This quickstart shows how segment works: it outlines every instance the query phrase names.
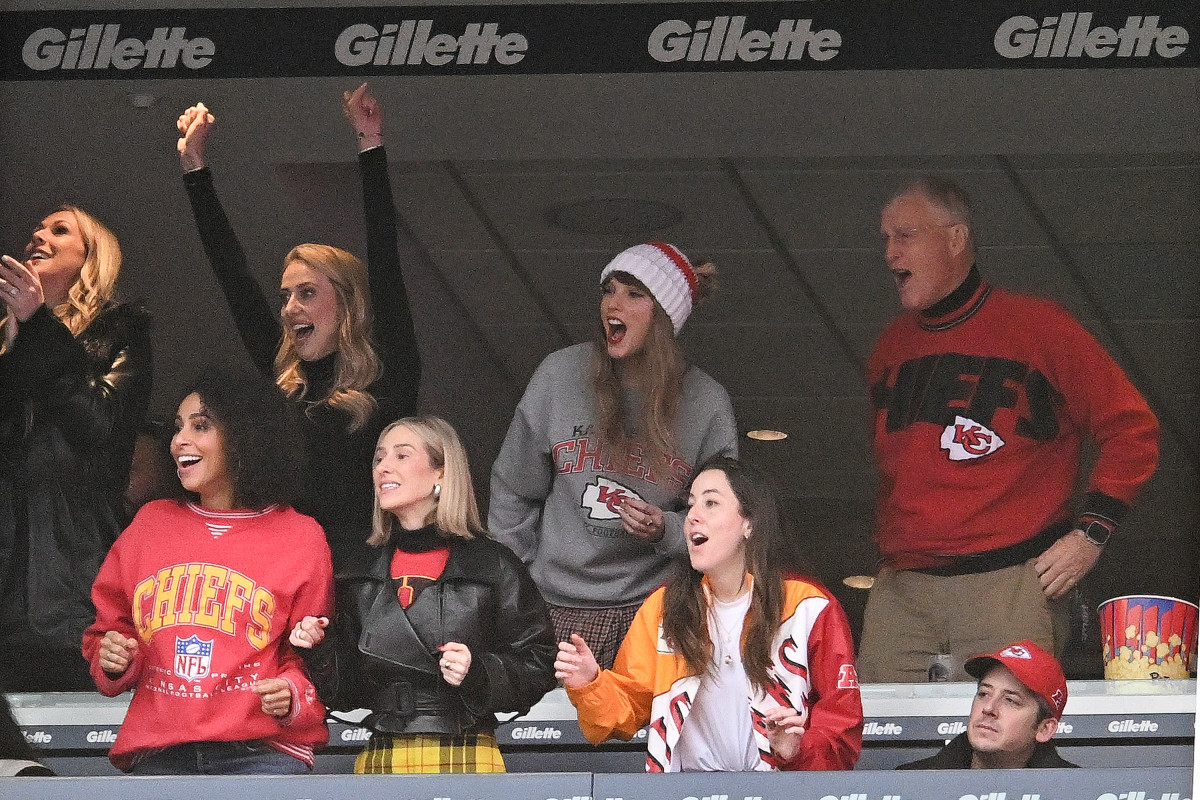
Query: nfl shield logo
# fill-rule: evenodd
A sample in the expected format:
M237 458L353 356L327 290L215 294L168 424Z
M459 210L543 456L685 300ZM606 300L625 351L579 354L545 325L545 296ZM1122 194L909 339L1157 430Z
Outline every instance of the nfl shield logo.
M213 640L200 640L196 634L186 639L176 638L174 672L180 678L191 681L209 676L213 644Z

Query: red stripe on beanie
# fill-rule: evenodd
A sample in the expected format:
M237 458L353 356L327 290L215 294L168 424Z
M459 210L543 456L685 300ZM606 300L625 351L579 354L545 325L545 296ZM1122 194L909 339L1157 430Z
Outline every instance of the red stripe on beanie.
M698 293L698 279L692 266L685 256L672 245L668 243L656 241L646 243L667 255L685 277L693 303L696 301Z

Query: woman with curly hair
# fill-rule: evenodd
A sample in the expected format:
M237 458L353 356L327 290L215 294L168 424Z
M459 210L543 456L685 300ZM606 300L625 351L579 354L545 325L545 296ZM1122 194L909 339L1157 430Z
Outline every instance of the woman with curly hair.
M555 685L552 665L556 646L545 606L525 567L507 548L489 539L480 522L465 448L452 426L436 416L401 419L385 428L378 442L374 466L375 514L370 543L378 552L371 573L356 581L343 583L336 621L307 617L292 631L291 640L307 662L321 698L335 709L371 708L363 724L374 732L355 764L356 773L503 772L505 767L494 736L497 712L525 712Z
M611 670L601 670L584 639L575 634L560 643L555 668L579 714L581 729L594 744L612 736L627 740L649 723L646 767L648 772L852 769L861 750L863 718L850 628L839 603L827 590L809 579L785 574L780 565L780 512L769 476L753 466L727 458L716 458L701 466L690 487L685 531L690 565L650 596L638 612Z
M529 564L533 578L548 601L558 637L581 632L604 665L609 667L635 613L646 596L664 581L671 556L684 552L682 494L695 465L716 454L737 455L736 429L731 403L724 388L701 370L687 364L675 339L695 305L710 296L715 284L715 267L707 262L694 266L676 246L652 241L621 252L601 271L598 340L554 352L540 364L517 408L491 476L490 531Z
M88 593L107 550L121 529L122 492L127 482L136 434L149 402L153 375L149 316L137 306L115 302L115 291L122 260L117 236L91 215L75 206L62 206L38 223L20 261L6 254L0 261L0 511L0 611L6 623L0 636L0 683L6 691L62 691L91 689L86 663L79 654L79 640L95 613Z
M344 110L356 133L362 177L370 269L350 252L323 244L301 244L286 254L280 286L282 309L277 316L250 270L247 258L215 193L212 175L204 160L204 145L215 118L202 103L187 109L178 119L178 148L187 189L203 246L226 298L241 337L256 366L275 381L303 412L301 420L309 466L298 508L316 518L326 531L338 575L361 571L372 559L360 533L370 527L371 503L369 472L374 441L388 420L414 413L421 369L397 245L397 226L384 149L380 106L364 85L344 95Z
M179 479L179 498L146 503L113 546L92 588L97 617L85 634L83 648L98 690L107 697L135 690L109 759L120 769L138 774L293 774L311 770L314 749L327 741L323 709L297 655L286 642L289 631L305 616L331 613L332 570L328 546L318 523L288 507L301 485L302 453L290 406L276 386L259 375L209 368L190 387L179 406L170 448Z

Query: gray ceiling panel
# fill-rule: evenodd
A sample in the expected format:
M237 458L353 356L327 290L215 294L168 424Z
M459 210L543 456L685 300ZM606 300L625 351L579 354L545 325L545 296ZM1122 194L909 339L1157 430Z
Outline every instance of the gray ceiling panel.
M1195 273L1200 260L1200 250L1196 246L1154 242L1134 245L1074 245L1069 249L1092 291L1107 314L1115 319L1196 319L1200 314L1200 281Z
M617 172L572 172L552 175L538 174L467 175L467 180L505 238L522 247L544 249L598 248L615 253L636 242L658 237L677 244L688 253L736 247L763 248L767 243L721 171L710 168L709 162L698 162L692 170L646 169ZM554 211L564 206L613 198L648 201L673 207L680 212L677 223L661 229L608 233L602 219L595 220L600 232L592 233L566 229L552 222Z
M860 387L855 366L842 356L823 328L793 324L735 324L717 326L712 333L704 331L706 344L702 352L698 352L695 359L734 394L790 396L794 395L817 396L856 394ZM699 325L693 335L700 335Z
M762 442L755 445L764 449L786 451L787 457L803 462L825 462L835 459L845 459L846 464L864 464L871 458L867 423L870 417L870 407L865 395L850 395L841 397L785 396L739 396L735 402L740 432L759 429L780 430L787 434L789 438L776 442Z
M463 300L468 312L481 326L504 325L520 322L543 321L540 311L520 282L516 279L501 254L493 250L468 251L464 250L438 250L430 253L439 269Z
M1200 380L1200 331L1194 321L1176 320L1129 322L1121 326L1123 337L1134 355L1140 368L1152 384L1165 394L1195 394Z
M561 346L554 328L548 325L529 322L514 321L510 323L484 325L483 329L489 340L510 371L522 380L522 388L544 357Z
M899 308L892 278L887 269L874 229L868 247L861 249L838 249L797 251L794 258L809 285L813 287L845 331L866 321L881 325L898 314Z
M740 171L755 197L789 248L797 250L820 248L860 248L873 245L878 241L878 211L895 181L877 172L855 168L832 171L806 170L796 165L789 169Z
M419 240L429 249L483 249L495 246L482 222L473 212L441 163L416 162L391 167L393 191L398 210ZM356 173L351 179L357 183L358 177Z
M1074 243L1136 244L1157 242L1170 243L1197 242L1200 238L1200 168L1195 164L1172 167L1114 168L1102 162L1089 168L1040 170L1022 173L1022 179L1039 200L1039 205L1064 241Z
M1089 295L1076 279L1066 270L1053 250L1046 246L1032 245L1021 247L983 247L979 249L977 260L981 270L992 283L1015 290L1054 300L1067 307L1078 317L1087 318L1094 316L1094 311L1089 301Z

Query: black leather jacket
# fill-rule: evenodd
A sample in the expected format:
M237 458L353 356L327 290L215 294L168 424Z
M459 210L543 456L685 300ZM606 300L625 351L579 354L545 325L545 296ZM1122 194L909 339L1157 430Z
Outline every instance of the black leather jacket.
M151 395L151 345L148 314L130 305L114 305L104 310L77 338L44 306L20 326L13 347L0 358L0 612L10 625L26 623L56 646L78 652L83 631L95 618L90 589L106 553L120 531L121 497L127 483L134 442Z
M491 539L444 538L451 551L441 577L420 591L407 610L400 606L394 581L389 576L395 545L386 545L368 574L341 580L339 587L338 614L321 645L311 650L300 649L323 702L335 709L369 708L373 712L363 723L374 731L389 734L461 734L493 731L497 712L524 713L556 685L553 666L557 648L547 610L525 567L509 549ZM448 642L465 643L473 657L463 685L454 688L441 677L438 646Z

